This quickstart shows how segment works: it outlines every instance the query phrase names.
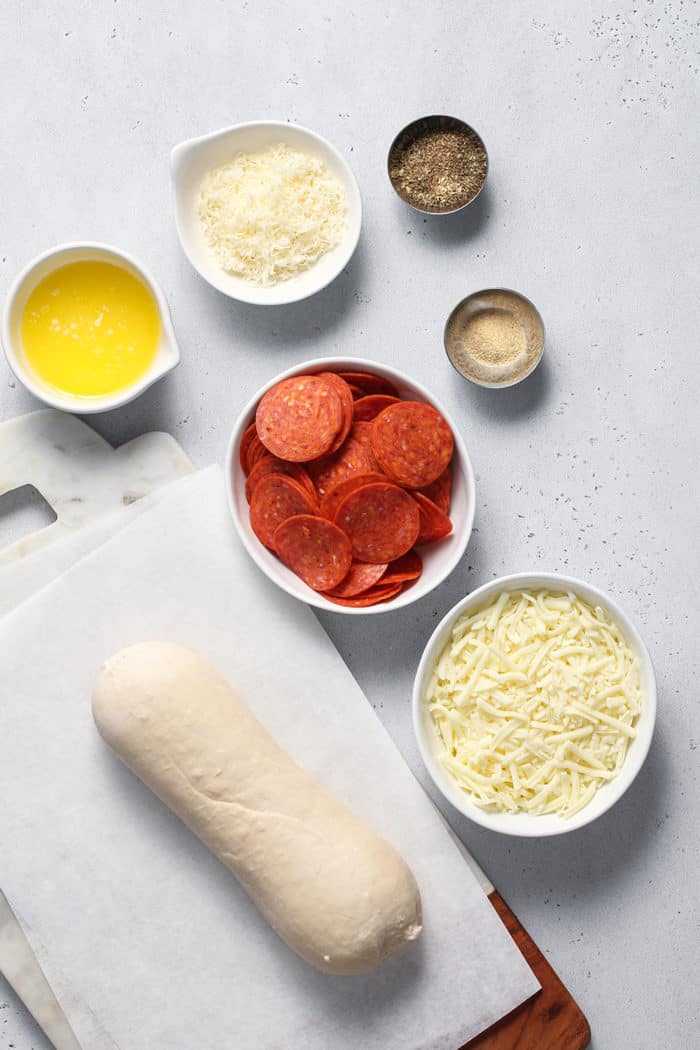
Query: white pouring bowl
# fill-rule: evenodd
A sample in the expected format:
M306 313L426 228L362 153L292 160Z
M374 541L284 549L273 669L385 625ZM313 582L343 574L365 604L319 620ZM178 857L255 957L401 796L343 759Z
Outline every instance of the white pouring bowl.
M415 677L412 700L413 726L421 757L435 785L446 799L462 814L481 826L502 834L526 837L547 837L577 830L598 818L619 800L635 779L647 756L653 735L656 715L656 682L651 658L641 635L622 608L609 596L592 585L567 576L550 573L525 573L501 577L482 586L457 603L446 615L434 631L425 648ZM565 592L570 590L589 603L603 607L620 626L639 662L642 708L636 727L637 735L631 742L620 772L615 779L604 784L585 807L568 819L554 814L533 815L526 813L509 814L488 811L477 806L443 767L439 758L442 747L424 698L434 666L449 638L455 621L464 614L473 612L492 601L501 591L545 589Z
M239 535L246 549L257 565L273 583L292 596L322 610L347 615L363 616L387 613L411 604L423 597L445 580L455 567L465 551L472 530L475 508L475 484L473 471L465 445L454 421L444 407L421 386L402 372L370 360L344 357L329 357L311 360L295 366L276 376L254 395L238 417L230 438L226 457L225 480L228 505ZM389 601L365 608L346 607L335 604L310 588L258 540L250 525L249 508L245 495L246 478L239 461L239 447L244 431L254 419L257 406L262 396L279 381L298 374L315 373L321 371L368 371L390 380L404 398L428 403L437 409L449 423L454 437L452 500L450 509L453 531L449 536L433 544L419 548L423 563L423 573L416 583Z
M5 302L2 319L2 344L9 366L17 378L36 398L57 409L78 414L92 414L117 408L133 400L180 363L180 354L165 294L148 269L131 255L113 246L92 242L72 242L48 249L25 266L12 283ZM160 321L160 337L155 356L149 367L137 381L112 393L94 396L75 395L58 389L47 383L32 369L23 351L21 336L21 320L29 297L39 283L48 275L63 266L84 261L95 261L109 263L125 270L147 287L156 302Z
M268 120L238 124L179 144L172 150L170 163L175 202L176 227L183 250L193 267L208 283L233 299L255 305L280 305L299 301L322 290L338 276L352 257L359 239L362 215L361 197L356 180L346 160L327 140L310 130L295 124ZM347 214L344 233L338 245L309 268L295 277L271 286L257 286L223 270L218 264L206 243L197 212L197 203L202 179L207 172L230 161L236 153L257 151L280 142L304 152L318 156L343 187L347 203Z

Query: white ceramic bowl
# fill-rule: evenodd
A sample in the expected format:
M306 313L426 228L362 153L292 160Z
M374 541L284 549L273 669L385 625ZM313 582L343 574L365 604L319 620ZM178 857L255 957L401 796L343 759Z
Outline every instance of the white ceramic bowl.
M386 613L406 606L423 597L444 581L455 567L465 550L472 530L475 507L475 485L472 467L461 435L447 411L420 385L401 372L370 360L344 357L330 357L307 361L278 375L257 392L240 414L232 432L227 451L225 478L228 505L242 542L257 565L272 581L289 594L319 609L347 615L366 615ZM262 396L279 381L290 376L321 371L370 371L391 381L405 398L431 404L445 417L453 431L454 443L452 499L450 513L454 528L450 535L439 542L420 549L424 567L422 575L415 584L390 601L366 608L355 608L336 605L310 588L257 539L250 525L249 508L245 495L245 475L239 463L239 444L244 431L254 419L257 406Z
M51 248L33 260L18 274L8 292L2 316L2 344L9 366L20 382L40 400L60 410L82 414L102 412L128 403L178 365L180 356L167 301L162 290L150 272L130 254L112 246L90 242L73 242ZM21 320L28 298L41 280L56 269L72 263L93 260L110 263L124 269L145 284L156 301L161 324L161 336L155 357L148 370L135 382L115 393L91 397L70 394L59 390L44 382L30 366L23 351L21 336Z
M653 666L647 649L637 629L620 606L607 595L589 584L563 575L542 573L527 573L505 576L494 580L477 589L454 606L435 629L423 653L415 679L412 699L414 731L422 758L433 781L444 797L464 815L479 825L504 834L532 837L545 837L573 831L595 820L619 800L636 777L646 758L652 739L656 714L656 686ZM563 591L570 590L585 600L604 607L620 626L639 661L642 696L642 708L637 725L637 735L631 743L619 775L601 787L587 806L568 819L556 815L506 814L487 811L476 806L443 767L438 757L442 747L424 698L432 671L456 621L462 614L473 612L505 590L544 589Z
M321 290L337 277L349 261L358 243L361 225L362 207L358 185L348 163L328 141L310 130L297 125L274 121L259 121L239 124L180 144L171 152L171 176L174 190L176 226L181 244L191 264L206 281L225 294L239 301L260 305L281 305L301 300ZM310 268L297 276L269 287L255 285L222 270L211 253L204 238L197 212L197 202L202 178L209 171L231 160L236 153L256 151L280 142L319 157L344 188L348 209L344 233L339 244Z

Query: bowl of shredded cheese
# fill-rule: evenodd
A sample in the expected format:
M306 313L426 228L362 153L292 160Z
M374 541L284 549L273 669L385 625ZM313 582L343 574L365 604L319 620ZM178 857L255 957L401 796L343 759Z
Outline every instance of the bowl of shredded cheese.
M607 811L630 786L647 756L653 733L656 709L655 677L649 652L635 627L615 601L591 585L557 574L523 574L499 578L474 591L451 610L436 629L426 647L417 672L413 694L413 723L421 755L436 786L459 811L480 825L502 833L523 836L548 836L579 829Z
M261 121L241 124L179 144L170 154L177 230L185 254L201 276L220 291L239 301L262 305L279 305L304 299L326 287L347 265L358 243L362 211L360 193L352 171L340 153L322 137L301 126L274 121Z

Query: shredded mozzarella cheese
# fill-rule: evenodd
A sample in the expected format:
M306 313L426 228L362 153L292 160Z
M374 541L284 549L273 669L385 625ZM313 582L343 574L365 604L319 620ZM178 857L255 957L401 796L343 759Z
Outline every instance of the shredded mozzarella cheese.
M344 229L347 206L342 186L320 159L282 144L277 144L255 153L239 153L228 163L207 173L201 184L198 207L199 217L207 244L222 269L257 285L271 285L290 278L309 268L339 243Z
M450 639L438 659L425 696L442 749L440 757L445 768L477 805L505 812L555 813L568 818L589 803L600 786L617 776L625 757L642 704L638 660L619 627L600 606L594 607L572 593L503 592L488 606L456 620Z

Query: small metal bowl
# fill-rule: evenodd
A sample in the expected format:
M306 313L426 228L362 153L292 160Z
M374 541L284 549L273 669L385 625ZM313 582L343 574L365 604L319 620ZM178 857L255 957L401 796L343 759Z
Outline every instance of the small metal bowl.
M507 289L488 289L473 293L458 303L449 316L444 331L444 344L449 360L461 376L478 385L490 388L503 388L513 386L528 377L538 365L544 353L545 333L542 318L533 303L518 292ZM489 352L497 337L486 328L491 323L509 329L514 343L514 353L505 361L489 360Z
M452 214L465 208L477 198L485 182L488 171L488 155L481 136L467 123L458 118L442 115L430 115L413 121L401 130L392 142L387 159L387 170L392 186L399 197L415 210L424 214L438 214L443 215ZM439 131L455 131L468 134L479 148L483 150L484 158L484 168L478 188L467 195L456 206L447 208L429 207L418 204L402 184L402 180L397 175L397 166L403 153L420 138Z

